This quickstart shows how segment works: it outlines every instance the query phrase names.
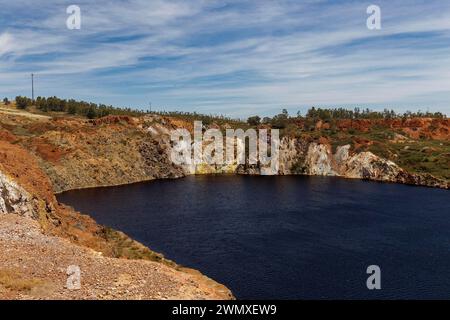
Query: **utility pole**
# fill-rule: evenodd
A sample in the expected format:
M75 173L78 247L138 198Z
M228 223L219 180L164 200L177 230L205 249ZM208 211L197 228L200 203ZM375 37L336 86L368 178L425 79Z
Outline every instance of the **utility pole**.
M152 108L152 104L150 101L149 106L149 111L151 114Z
M34 75L32 72L31 76L32 90L32 101L34 104Z

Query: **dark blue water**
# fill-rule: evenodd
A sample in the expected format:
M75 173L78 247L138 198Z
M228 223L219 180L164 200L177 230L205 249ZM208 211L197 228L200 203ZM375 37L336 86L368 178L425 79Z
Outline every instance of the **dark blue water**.
M59 195L59 200L89 214L100 223L120 230L180 264L197 269L229 287L237 298L288 299L329 299L342 298L371 299L450 298L450 193L445 190L333 178L303 177L198 176L175 180L166 180L116 187L72 191ZM366 286L368 265L378 265L381 269L381 290L369 291Z

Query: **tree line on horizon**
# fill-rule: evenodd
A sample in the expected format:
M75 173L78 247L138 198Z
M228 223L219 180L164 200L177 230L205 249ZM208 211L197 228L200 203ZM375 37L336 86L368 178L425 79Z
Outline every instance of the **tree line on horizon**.
M184 119L186 121L201 121L203 125L208 125L214 123L219 125L227 123L230 124L240 124L245 123L245 120L238 119L234 119L230 117L223 115L204 114L195 112L175 111L154 111L151 113L159 115Z
M114 107L110 105L92 103L92 102L79 101L72 99L62 99L55 97L37 97L34 102L28 97L17 96L15 100L17 108L22 109L26 109L27 107L34 106L43 112L64 112L68 114L84 116L90 119L98 118L110 115L121 115L140 116L148 113L145 111L135 109Z
M290 116L287 109L283 109L281 113L276 115L273 117L265 117L261 119L259 116L252 116L247 119L247 124L254 126L261 124L267 124L279 129L284 129L290 122L303 119L314 123L320 120L327 122L331 122L335 120L348 119L352 120L363 119L404 119L420 117L443 119L445 119L446 115L440 112L425 112L419 111L415 112L407 111L402 113L398 113L393 110L385 109L382 111L375 111L368 108L362 109L357 107L353 109L339 108L321 108L311 107L303 117L299 111L296 116Z
M393 110L385 109L382 111L375 111L368 108L362 109L357 107L353 109L342 108L329 108L311 107L304 116L299 112L294 116L289 115L287 109L282 109L282 112L272 117L251 116L247 120L235 119L222 115L210 115L194 112L172 111L154 111L150 113L161 115L181 118L187 121L201 120L206 125L213 123L221 124L228 123L232 124L245 123L251 126L257 126L261 124L271 125L272 127L282 129L286 127L290 122L302 119L315 122L320 120L325 121L330 121L342 119L403 119L421 117L443 119L447 118L446 115L440 112L425 112L419 111L415 112L407 111L402 113L398 113ZM142 116L150 112L136 109L115 107L109 105L92 103L83 101L79 101L72 99L62 99L55 97L37 97L34 103L31 98L20 96L15 97L16 106L20 109L25 109L33 105L40 110L44 112L63 112L74 115L84 116L90 119L102 117L109 115L119 115ZM9 105L10 101L5 97L2 102Z

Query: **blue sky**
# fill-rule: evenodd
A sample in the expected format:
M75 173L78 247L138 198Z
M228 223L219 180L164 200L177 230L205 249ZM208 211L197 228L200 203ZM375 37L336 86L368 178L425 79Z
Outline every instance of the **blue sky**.
M376 109L392 108L398 111L422 109L450 113L450 1L434 0L406 0L376 1L274 0L236 1L194 0L187 1L151 0L92 1L82 0L61 1L0 0L0 96L30 95L29 73L36 72L36 95L81 99L120 106L147 108L151 100L154 109L193 111L243 117L254 114L271 115L286 107L291 113L304 112L310 106L358 106ZM66 7L76 3L81 9L81 30L66 29ZM372 4L381 6L382 30L368 30L366 8Z

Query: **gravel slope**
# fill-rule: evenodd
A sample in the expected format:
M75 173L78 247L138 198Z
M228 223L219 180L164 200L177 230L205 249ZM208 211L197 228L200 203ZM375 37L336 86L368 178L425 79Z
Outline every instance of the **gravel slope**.
M100 253L90 249L76 245L63 238L45 235L41 231L38 222L29 218L18 216L14 214L0 215L0 299L228 299L232 297L230 291L224 287L193 271L180 271L160 263L141 260L130 260L105 257ZM68 276L67 269L71 265L78 265L81 271L81 288L77 290L70 290L66 286Z

